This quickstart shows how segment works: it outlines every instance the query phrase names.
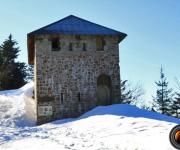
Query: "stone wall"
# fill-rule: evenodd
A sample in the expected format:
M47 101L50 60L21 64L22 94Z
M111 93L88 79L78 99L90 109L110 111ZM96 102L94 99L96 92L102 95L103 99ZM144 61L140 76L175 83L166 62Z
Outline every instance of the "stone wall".
M119 100L120 96L120 80L119 57L118 38L116 37L104 36L103 38L105 41L104 51L97 51L97 36L83 36L79 37L75 36L59 36L60 42L60 51L52 51L51 46L51 42L52 36L44 35L45 36L40 36L36 36L35 49L35 60L35 97L37 101L37 123L40 124L61 118L76 117L98 105L97 92L97 79L101 74L105 74L109 76L111 80L111 103L115 103ZM69 51L69 43L72 43L72 51ZM83 43L87 44L86 45L86 51L83 51Z

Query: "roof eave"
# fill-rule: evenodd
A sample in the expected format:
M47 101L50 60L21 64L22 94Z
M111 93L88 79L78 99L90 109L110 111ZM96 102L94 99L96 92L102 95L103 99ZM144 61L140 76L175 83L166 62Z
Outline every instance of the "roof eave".
M119 34L118 38L119 36L119 42L118 40L119 43L123 41L127 36L127 34L123 33Z

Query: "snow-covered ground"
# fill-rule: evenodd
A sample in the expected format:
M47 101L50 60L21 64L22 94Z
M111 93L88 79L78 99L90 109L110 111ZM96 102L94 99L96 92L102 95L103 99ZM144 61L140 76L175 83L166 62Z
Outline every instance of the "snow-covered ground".
M180 124L180 120L144 110L142 110L134 106L120 104L108 106L100 106L86 113L79 118L59 120L39 126L35 126L34 122L35 118L32 115L36 112L31 112L34 102L30 97L32 95L33 83L30 83L17 90L4 91L0 92L0 150L72 150L172 150L174 149L169 142L169 132L176 124Z

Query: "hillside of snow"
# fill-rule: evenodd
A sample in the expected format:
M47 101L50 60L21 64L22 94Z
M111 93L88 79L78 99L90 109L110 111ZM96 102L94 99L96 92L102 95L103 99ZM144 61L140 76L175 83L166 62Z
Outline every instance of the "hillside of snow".
M33 117L35 116L35 112L31 110L36 110L32 107L35 107L35 103L34 100L30 97L32 97L33 87L34 86L33 82L32 82L28 84L19 89L15 90L0 91L0 127L4 126L11 127L16 127L31 126L35 125L35 121L37 119Z
M176 124L180 124L180 119L177 119L152 112L140 109L134 106L122 104L119 104L107 106L100 106L86 113L78 118L73 118L59 120L39 126L35 126L34 110L35 104L34 100L32 99L33 83L30 83L17 90L1 91L0 94L0 150L52 150L123 150L174 150L169 141L169 132Z

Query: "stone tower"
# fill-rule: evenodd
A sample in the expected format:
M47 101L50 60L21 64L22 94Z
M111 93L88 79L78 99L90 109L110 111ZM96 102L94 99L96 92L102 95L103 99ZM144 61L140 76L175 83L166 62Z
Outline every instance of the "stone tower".
M45 123L57 119L72 117L76 117L98 105L108 105L120 101L120 78L119 55L119 44L126 36L126 34L111 29L88 21L72 15L32 32L27 35L28 43L28 58L29 64L34 64L35 99L37 103L37 124Z

